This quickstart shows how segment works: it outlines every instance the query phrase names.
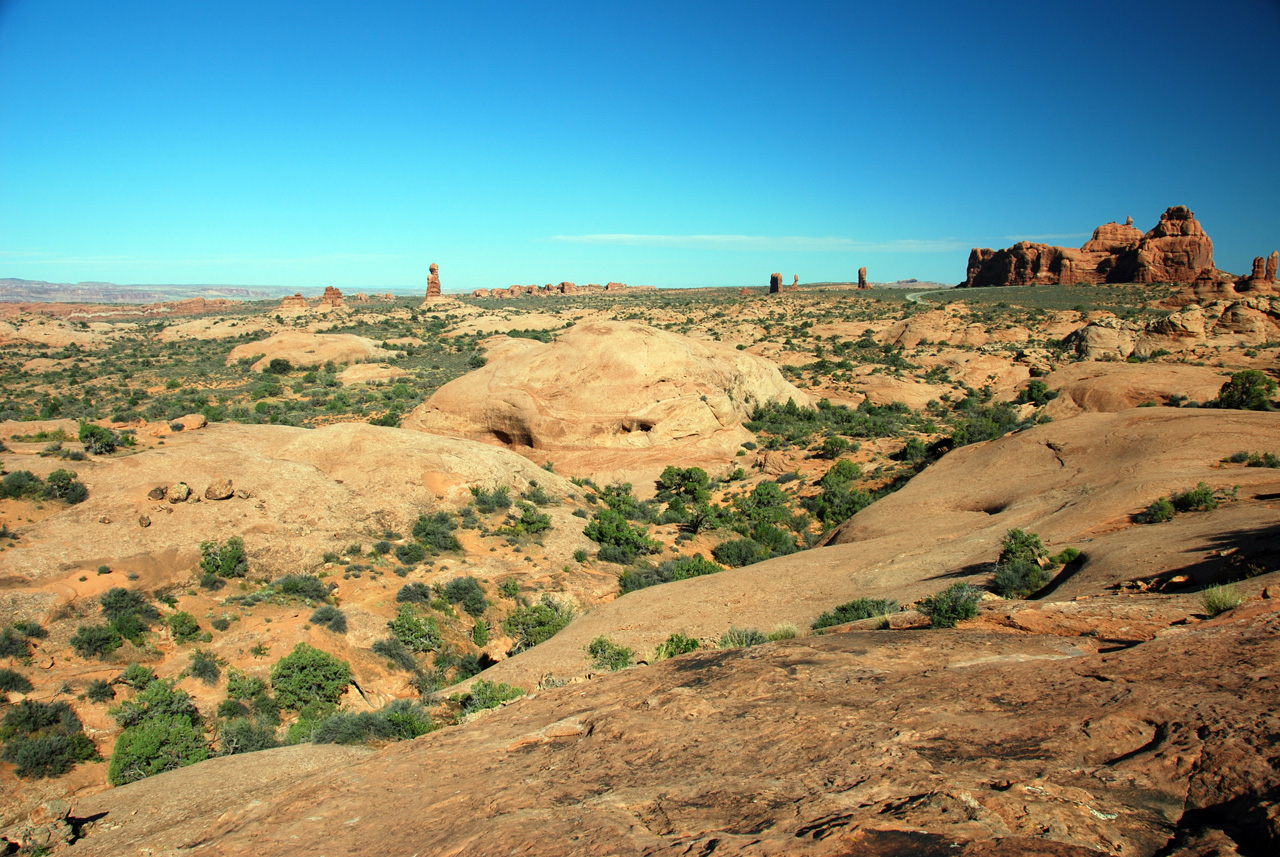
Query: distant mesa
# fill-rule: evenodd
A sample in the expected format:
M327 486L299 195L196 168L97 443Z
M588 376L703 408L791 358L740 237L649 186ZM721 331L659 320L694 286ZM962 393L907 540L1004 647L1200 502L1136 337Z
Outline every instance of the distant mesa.
M341 291L331 286L326 288L316 308L316 312L327 312L337 310L346 310L346 306ZM298 291L295 295L283 297L277 311L283 314L300 314L308 312L310 308L307 299Z
M306 300L300 292L290 296L286 296L282 301L280 305L279 310L283 312L305 312L308 307Z
M326 288L320 300L319 311L326 311L344 309L345 305L341 291L334 287L330 286Z
M557 284L532 285L513 285L508 288L484 289L476 289L471 292L471 296L477 298L489 298L508 299L528 296L545 298L560 295L599 293L613 293L629 291L652 291L657 289L651 285L631 286L618 282L610 282L603 286L597 283L582 285L569 281L563 281Z
M970 255L964 287L1027 285L1167 282L1171 283L1222 282L1232 278L1214 268L1213 243L1195 216L1186 206L1172 206L1164 212L1156 226L1145 234L1132 225L1132 217L1125 224L1107 223L1094 230L1093 237L1078 249L1024 241L1002 250L974 248Z

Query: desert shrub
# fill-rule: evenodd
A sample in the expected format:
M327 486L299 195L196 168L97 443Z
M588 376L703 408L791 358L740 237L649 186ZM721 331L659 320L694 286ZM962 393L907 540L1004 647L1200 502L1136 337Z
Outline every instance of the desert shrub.
M269 749L279 746L274 726L241 716L225 720L219 725L217 735L218 755L227 756Z
M1048 581L1051 575L1049 571L1041 567L1038 563L1022 559L1016 559L1006 562L996 563L993 581L993 587L996 593L1007 599L1023 599L1042 588Z
M528 502L521 501L518 506L521 515L517 518L512 518L497 532L508 533L518 536L539 534L551 528L551 520L549 515L538 512L535 506Z
M1168 498L1161 497L1154 501L1141 513L1136 517L1140 523L1162 523L1173 519L1176 511L1173 504Z
M656 567L648 566L639 566L627 570L620 576L620 590L621 594L655 585L719 572L725 570L722 566L707 560L700 553L694 555L664 562Z
M515 599L519 593L519 584L515 578L508 578L499 585L499 591L505 598ZM586 560L584 551L583 556L579 562ZM579 552L575 552L575 558L576 560Z
M13 658L24 662L30 660L32 649L31 644L27 638L12 627L6 627L0 633L0 657Z
M374 555L383 556L391 552L393 546L390 541L383 539L375 542L372 546L371 550Z
M79 425L78 439L84 446L86 452L95 455L105 455L114 452L121 443L120 435L108 428L85 422Z
M1261 410L1272 410L1271 400L1277 391L1277 382L1260 371L1251 369L1237 372L1220 389L1215 403L1218 408Z
M1174 509L1180 512L1199 511L1208 511L1218 508L1219 502L1213 492L1206 483L1200 482L1195 488L1174 494L1171 500Z
M1050 558L1051 562L1056 565L1068 565L1076 561L1082 556L1082 552L1078 549L1073 547L1069 547L1063 549L1060 553Z
M660 543L647 537L647 529L643 524L631 525L623 513L612 508L604 508L597 512L594 519L587 524L583 531L586 536L600 545L599 556L602 560L621 563L630 563L640 554L655 554L661 547Z
M132 698L109 710L109 714L124 728L134 726L151 719L172 716L184 718L195 724L200 724L200 715L189 694L185 691L175 687L173 681L155 679Z
M216 630L223 632L229 629L231 623L231 619L225 616L222 616L211 620L211 626Z
M1019 561L1037 563L1047 555L1046 551L1039 536L1034 533L1028 533L1020 529L1009 529L1003 539L1000 553L997 562L1003 564Z
M488 601L477 579L469 576L465 576L449 581L445 588L445 596L451 603L460 604L467 613L474 617L482 615L488 606Z
M599 669L607 669L611 671L617 671L633 665L634 659L634 650L614 643L604 636L598 636L590 642L586 648L586 653L593 666Z
M799 636L799 630L794 624L788 623L783 623L767 634L768 641L777 641L793 639Z
M37 498L43 495L44 487L43 481L29 470L18 470L5 474L0 483L0 498L12 499Z
M312 624L328 628L332 632L341 634L347 632L347 621L345 615L336 607L326 604L314 611L309 620Z
M197 639L201 634L198 622L192 614L184 611L178 611L168 617L166 621L176 643L181 644Z
M31 621L19 620L11 623L10 627L17 633L29 639L44 639L48 637L48 631L37 622Z
M509 488L505 486L501 486L492 491L485 491L473 485L471 491L476 510L482 514L491 514L497 511L504 510L510 507L511 503Z
M452 515L444 511L440 511L429 517L422 513L412 527L413 537L433 553L461 550L461 544L453 532L458 526Z
M421 544L415 541L400 545L395 548L395 554L400 563L407 566L419 563L426 559L427 553L426 548Z
M137 690L143 690L156 679L155 673L149 668L138 663L134 663L127 666L121 677L122 681Z
M11 692L22 693L29 693L33 688L31 682L23 675L11 669L5 668L0 668L0 694Z
M218 717L227 720L231 720L239 718L245 718L249 716L250 712L247 706L239 700L229 698L221 701L218 706L216 713Z
M267 373L279 375L287 374L292 371L293 367L290 361L284 358L277 357L271 359L263 371Z
M234 669L228 671L226 691L228 698L235 700L256 700L269 696L268 685L262 678L246 674Z
M77 480L76 472L59 469L51 472L46 481L43 494L46 498L60 500L69 504L77 504L87 499L88 493L86 486Z
M1014 402L1017 404L1032 403L1039 407L1043 406L1060 394L1056 391L1050 390L1044 381L1037 379L1032 379L1026 388L1020 391Z
M846 439L838 435L833 435L825 438L816 456L821 459L832 460L837 459L851 448L851 443Z
M221 677L221 670L216 657L213 653L202 649L198 649L190 654L190 665L188 669L189 674L206 685L213 686L217 684Z
M150 604L142 593L114 586L100 597L100 602L103 614L110 626L118 634L139 644L143 634L149 630L152 623L160 619L160 612Z
M115 695L114 689L110 682L102 679L96 679L90 683L86 689L86 697L90 702L101 703L114 699Z
M1210 587L1202 592L1201 599L1202 605L1209 616L1213 617L1233 609L1241 604L1243 600L1243 594L1235 587L1229 584Z
M973 618L978 615L979 591L968 583L958 582L944 590L920 601L918 605L920 612L929 618L933 627L940 628L954 628L959 621Z
M888 615L899 611L900 607L895 600L887 599L859 598L838 606L820 615L811 625L813 631L849 622Z
M427 710L418 703L410 700L397 700L375 712L336 712L320 722L312 732L311 739L313 743L361 744L407 740L426 734L436 728Z
M712 549L712 555L718 562L731 567L741 567L768 559L771 555L769 549L750 538L741 538L724 542Z
M427 584L420 582L411 582L401 587L396 596L396 602L429 605L435 596Z
M312 601L324 601L329 595L329 586L314 575L292 574L280 578L272 584L282 595L290 596Z
M482 648L487 645L489 638L489 625L485 619L482 617L477 619L473 627L471 636L472 641L475 645Z
M540 603L522 605L510 614L504 622L504 629L514 642L510 653L514 654L532 647L548 639L567 625L573 617L574 613L571 607L557 603L545 592Z
M125 729L118 738L108 771L108 779L114 785L121 785L202 761L211 756L203 731L192 719L178 715L160 715Z
M508 685L504 683L492 683L485 680L478 680L472 684L468 692L462 695L458 699L462 706L462 712L466 714L476 711L497 707L503 703L523 696L526 692L521 688Z
M31 700L23 700L8 711L0 725L0 740L4 745L0 759L15 765L15 772L20 778L35 779L60 776L71 770L77 762L97 758L97 750L93 743L83 732L82 724L72 708L66 702L44 703Z
M112 625L103 624L99 625L81 625L70 639L70 643L80 657L85 658L96 657L103 658L121 646L123 641L121 635Z
M521 498L537 506L543 507L551 505L554 502L552 497L535 481L531 481L525 491L521 492Z
M278 704L286 709L297 710L313 702L336 703L353 677L348 663L304 643L298 643L290 654L278 661L271 670L271 682Z
M769 641L768 636L757 629L751 628L738 628L732 625L719 640L719 647L723 649L755 646Z
M1273 453L1268 452L1266 453L1253 453L1248 456L1246 464L1250 467L1280 468L1280 457Z
M697 650L700 646L698 640L679 633L673 633L655 649L654 661L678 656Z
M442 640L442 635L437 621L433 615L423 620L410 605L405 604L400 607L397 617L387 624L392 633L405 647L414 652L434 651L440 647Z
M202 571L208 575L214 575L220 578L242 578L246 576L248 568L248 561L243 540L238 537L232 537L222 544L212 540L200 543Z

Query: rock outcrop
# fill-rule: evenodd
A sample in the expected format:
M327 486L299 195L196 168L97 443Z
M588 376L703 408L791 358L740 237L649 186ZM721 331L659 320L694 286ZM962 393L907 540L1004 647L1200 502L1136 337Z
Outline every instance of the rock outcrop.
M1195 303L1186 304L1166 317L1151 321L1126 320L1110 315L1095 319L1063 339L1065 344L1086 360L1126 359L1131 356L1147 357L1159 351L1174 353L1190 351L1200 346L1252 346L1280 338L1280 298L1262 295L1237 295L1233 292L1233 299L1218 299L1203 306Z
M326 288L320 300L319 309L322 311L344 309L345 305L341 291L334 287L330 286Z
M1187 283L1222 280L1227 277L1214 267L1212 241L1187 206L1173 206L1165 211L1154 228L1144 234L1131 225L1132 217L1125 225L1113 222L1098 227L1090 240L1078 249L1025 241L1005 249L973 248L969 259L964 287L1097 283Z
M1273 251L1268 258L1265 270L1265 277L1268 282L1275 283L1278 275L1278 268L1280 268L1280 251Z
M741 425L756 405L769 401L807 403L808 398L784 379L775 364L749 353L633 323L591 321L570 327L551 343L502 338L490 339L486 365L446 384L404 419L402 427L505 445L532 456L539 464L552 457L561 472L598 475L607 482L611 471L679 462L720 467L731 463L740 444L752 438Z
M290 330L259 340L238 345L231 350L227 359L228 366L242 358L257 357L251 368L261 373L274 357L286 359L294 366L317 366L329 361L336 363L355 363L390 359L404 353L385 349L375 340L351 334L329 334Z
M432 263L429 269L429 273L426 300L428 302L441 299L442 295L438 264Z
M782 288L782 273L776 272L770 275L769 292L771 294L776 294L781 292Z
M291 296L287 296L282 299L279 309L282 312L288 312L292 313L303 312L307 311L307 304L306 300L299 292Z
M858 279L857 288L861 290L870 289L867 278L867 271L866 267L860 267L858 271Z
M791 285L788 289L788 291L799 291L799 279L798 275L794 275L793 283Z

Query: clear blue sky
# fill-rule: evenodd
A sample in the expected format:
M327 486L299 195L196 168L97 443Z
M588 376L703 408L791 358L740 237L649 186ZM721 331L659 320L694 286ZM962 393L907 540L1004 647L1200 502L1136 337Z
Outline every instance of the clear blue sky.
M446 290L566 281L670 285L764 284L773 270L808 281L852 279L864 264L874 279L962 280L969 249L1031 238L1078 246L1095 225L1130 215L1146 230L1170 204L1189 204L1215 240L1218 267L1247 273L1252 257L1280 248L1280 4L1276 0L1034 3L515 3L0 0L0 276L66 281L424 288L429 263L439 262Z

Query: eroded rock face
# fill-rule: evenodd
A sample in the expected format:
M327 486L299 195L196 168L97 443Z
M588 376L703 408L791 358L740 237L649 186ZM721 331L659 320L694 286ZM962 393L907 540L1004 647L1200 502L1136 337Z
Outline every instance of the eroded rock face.
M283 298L279 308L282 311L294 312L307 310L307 304L306 300L299 292L292 296L287 296Z
M858 289L866 289L870 288L867 279L867 270L865 266L858 269Z
M1257 295L1238 295L1232 290L1233 300L1216 300L1206 305L1188 304L1164 318L1148 322L1124 320L1111 315L1096 319L1065 337L1064 342L1087 360L1125 359L1132 355L1146 357L1158 351L1177 353L1207 344L1247 346L1261 344L1280 336L1280 298Z
M341 291L334 287L330 286L326 288L320 300L319 309L326 310L341 309L345 307Z
M1131 225L1132 218L1124 225L1113 222L1098 227L1090 240L1078 249L1027 241L1019 242L1006 249L973 248L962 287L1119 282L1152 283L1156 282L1191 283L1200 280L1217 280L1225 278L1214 266L1212 241L1187 206L1174 206L1164 211L1157 226L1144 234Z
M776 272L770 275L769 294L775 294L780 292L782 288L782 275L780 272Z
M286 359L294 366L317 366L329 361L353 363L389 359L399 353L382 348L379 343L369 338L348 334L313 333L308 331L290 330L273 335L264 339L235 346L230 352L227 359L228 365L242 358L260 356L252 365L253 371L262 372L274 357Z
M429 269L429 273L426 300L439 299L442 295L438 264L432 263Z
M686 455L731 461L737 446L751 437L741 425L756 405L767 401L807 403L809 399L785 380L775 365L758 356L633 323L594 322L575 325L549 345L529 340L492 339L485 366L447 384L405 418L403 427L495 443L553 458L558 467L571 451L637 453L670 463ZM606 469L605 458L620 466L634 455L615 458L595 456L594 463Z

